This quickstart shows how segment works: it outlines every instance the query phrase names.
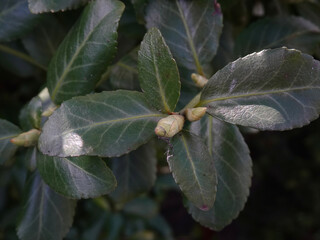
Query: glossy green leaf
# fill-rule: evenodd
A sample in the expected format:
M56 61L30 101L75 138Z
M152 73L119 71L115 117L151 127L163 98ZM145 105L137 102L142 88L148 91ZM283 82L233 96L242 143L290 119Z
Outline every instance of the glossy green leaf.
M13 137L15 137L21 133L21 131L18 127L11 123L3 119L0 119L0 165L2 164L11 158L14 154L17 149L17 146L12 144L10 141Z
M156 109L169 113L173 112L180 96L180 87L179 72L175 61L159 30L155 28L151 28L145 36L141 44L138 60L139 66L139 77L140 85L148 100Z
M20 125L22 126L23 130L29 130L34 128L39 129L40 129L41 124L42 104L41 99L37 96L36 95L21 111L19 117Z
M97 155L107 157L115 157L130 152L146 142L155 136L154 131L158 120L164 115L150 108L143 94L138 92L119 90L112 92L105 92L89 95L82 97L77 97L63 103L61 107L55 111L44 126L39 141L40 150L45 154L63 157L69 156L92 155Z
M236 41L235 47L235 51L238 56L244 56L248 54L270 48L275 48L285 46L289 48L294 48L306 53L313 54L320 42L320 29L315 25L304 18L291 16L291 17L282 17L269 18L265 18L252 24L240 34Z
M212 115L222 120L236 124L256 128L262 130L285 130L303 126L307 124L318 117L320 110L320 62L307 55L295 50L289 50L285 48L270 50L266 50L246 56L235 61L229 64L210 78L208 83L203 90L199 106L208 106L207 112Z
M213 160L209 152L207 147L201 138L188 132L182 132L182 134L178 134L174 137L172 139L170 143L170 151L167 159L171 171L175 180L185 195L195 206L205 211L209 210L213 205L215 199L217 182L217 178Z
M0 41L9 41L20 37L24 34L32 29L38 22L40 17L36 15L32 14L28 8L28 4L27 0L1 0L0 9Z
M117 41L117 29L119 20L124 9L123 3L116 0L96 0L88 4L80 18L70 31L59 47L52 60L49 66L47 79L47 83L50 94L53 101L58 104L75 96L89 93L94 89L96 84L115 54Z
M22 38L22 42L27 51L30 55L32 57L40 63L44 65L44 66L48 66L49 63L59 45L65 36L67 32L64 25L53 16L51 15L46 15L42 20L40 24L31 32Z
M215 159L214 163L217 171L218 181L216 197L213 208L206 212L200 210L190 203L189 207L189 211L195 220L208 227L214 230L220 230L230 223L234 219L238 216L240 211L244 208L245 203L249 194L249 187L251 186L252 166L252 162L249 154L249 150L238 128L234 125L220 121L210 116L206 116L199 121L192 123L190 131L204 138L209 149L209 151L213 159Z
M69 198L79 199L82 198L94 198L108 193L114 190L117 184L116 179L111 170L106 166L105 162L98 157L81 156L81 157L66 158L52 157L39 153L37 157L37 168L44 181L55 191Z
M63 11L77 8L83 5L89 1L90 0L28 0L29 4L29 7L32 13L36 13L51 12Z
M111 193L110 196L117 204L122 204L141 194L150 190L154 183L156 178L157 165L157 161L155 149L152 144L147 144L132 152L128 154L118 158L113 158L112 161L111 168L116 177L118 183L117 187L114 192Z
M61 240L66 234L71 226L72 223L76 205L76 201L68 199L56 193L45 184L37 172L35 173L29 181L27 187L26 195L23 200L23 206L19 223L17 229L17 234L21 240Z
M203 65L208 64L214 56L217 50L220 36L222 29L222 16L220 7L214 0L199 0L195 1L181 0L153 0L150 4L146 11L147 12L146 19L148 28L157 27L161 32L172 52L178 64L196 71L200 74L204 74Z

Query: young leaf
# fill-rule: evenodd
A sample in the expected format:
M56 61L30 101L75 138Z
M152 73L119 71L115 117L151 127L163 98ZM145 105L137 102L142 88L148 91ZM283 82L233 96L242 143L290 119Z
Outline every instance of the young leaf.
M214 162L205 144L200 137L183 131L182 134L177 134L170 142L172 149L170 152L167 160L171 171L175 180L188 199L197 207L203 210L208 210L213 206L215 198L217 181L216 176L216 171L214 166Z
M306 53L313 54L317 47L320 41L320 28L307 20L300 17L282 17L268 18L260 20L252 24L238 36L235 46L235 51L238 56L244 56L253 52L260 51L264 49L281 47L285 46L289 48L294 48Z
M17 149L17 146L12 144L10 140L15 137L21 133L21 131L18 127L11 123L3 119L0 119L0 165L2 164L11 158L14 154Z
M138 92L119 90L112 92L104 92L81 97L77 97L65 102L49 119L44 126L39 141L40 150L45 154L62 157L86 155L95 155L107 157L115 157L129 152L135 149L149 140L154 136L154 129L159 119L164 115L150 108L143 94Z
M110 196L116 203L124 203L128 201L142 193L147 192L153 185L155 181L156 177L156 173L157 161L155 149L152 144L147 144L132 152L119 158L112 159L112 163L111 168L117 179L118 185L114 192L111 193Z
M307 55L295 50L289 50L285 48L270 50L264 50L239 59L229 64L213 76L203 90L199 106L204 106L208 107L208 113L222 120L236 124L256 128L262 130L285 130L303 126L307 124L318 117L320 110L320 62Z
M116 0L96 0L88 4L79 20L70 31L59 47L56 53L50 63L48 71L47 82L48 88L53 102L59 104L63 101L78 95L83 95L89 93L94 89L97 82L114 56L116 49L117 28L119 20L124 9L123 3Z
M36 95L21 111L19 116L19 120L21 127L22 125L23 130L29 130L34 128L39 129L40 129L41 124L42 104L41 99L37 96Z
M192 123L191 127L191 131L196 134L205 138L210 153L213 159L215 159L214 163L217 171L218 181L216 197L213 208L208 211L201 211L193 205L189 203L189 211L195 220L212 229L218 231L223 228L239 215L239 213L243 208L249 194L249 188L251 184L252 168L252 162L249 154L249 150L239 130L236 126L218 120L210 116L203 118L199 121Z
M117 184L116 179L112 172L99 157L93 157L85 156L70 158L66 158L52 157L38 153L37 158L37 168L44 181L55 191L69 198L79 199L82 198L94 198L108 193L114 190Z
M26 195L23 201L23 208L21 214L21 218L18 225L17 232L18 235L21 240L47 239L54 240L61 240L67 233L72 223L76 205L76 201L74 200L67 199L51 190L43 181L37 172L36 172L28 182Z
M0 21L1 25L0 30L0 42L5 41L9 41L18 38L33 28L39 21L40 16L32 14L28 8L28 4L27 0L1 0L0 9Z
M199 0L195 1L179 0L153 0L147 9L146 19L148 28L155 27L159 28L171 50L178 64L196 71L200 74L204 76L203 65L208 64L212 59L217 51L219 39L222 29L222 16L219 4L212 0Z
M32 13L33 13L54 12L68 10L77 8L83 5L89 1L90 0L28 0L29 4L29 7Z
M178 68L175 61L172 57L171 53L162 36L159 30L155 28L151 28L148 32L141 43L138 60L139 66L139 77L140 85L148 100L156 109L169 113L173 112L180 96L180 84Z

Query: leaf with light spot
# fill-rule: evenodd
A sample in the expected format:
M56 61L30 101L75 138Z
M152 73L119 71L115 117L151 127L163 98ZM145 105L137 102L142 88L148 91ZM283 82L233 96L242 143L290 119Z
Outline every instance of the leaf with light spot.
M202 92L199 106L204 106L208 107L208 113L222 120L235 124L256 128L262 130L285 130L303 126L318 118L320 110L320 62L308 55L296 50L289 50L285 47L271 50L264 50L258 53L251 54L245 57L232 62L212 76Z

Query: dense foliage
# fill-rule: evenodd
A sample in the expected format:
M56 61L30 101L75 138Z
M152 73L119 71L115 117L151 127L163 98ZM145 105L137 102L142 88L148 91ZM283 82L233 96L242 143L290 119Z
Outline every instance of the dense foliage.
M252 161L243 133L251 140L253 133L266 130L280 131L303 127L319 117L320 109L320 1L295 1L177 0L133 0L129 1L109 0L67 0L63 1L35 0L2 0L0 4L0 71L1 75L0 144L0 239L108 239L174 239L179 234L169 217L163 217L163 205L171 191L182 193L182 199L178 198L179 203L184 205L191 217L202 226L219 232L236 219L245 206L252 183ZM303 232L288 230L286 234L277 236L272 230L265 235L265 239L283 239L287 237L306 237ZM185 226L183 234L204 239L213 232L202 229L200 233L192 233ZM300 146L307 156L319 159L317 147ZM308 234L315 239L320 233L314 230L317 225L308 221ZM253 140L254 150L252 156L256 156L259 164L261 146ZM319 199L317 193L304 201ZM317 141L318 137L310 135L310 142ZM319 167L319 161L315 160L315 168ZM266 139L271 136L258 133ZM289 149L288 157L293 155Z

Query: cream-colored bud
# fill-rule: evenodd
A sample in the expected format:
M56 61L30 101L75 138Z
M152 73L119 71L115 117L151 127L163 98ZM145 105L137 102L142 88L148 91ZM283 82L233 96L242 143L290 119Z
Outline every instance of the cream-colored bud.
M167 117L160 120L159 121L155 130L156 135L160 136L161 137L172 137L176 134L182 130L184 123L184 116L180 115L171 115Z
M205 114L207 109L206 107L199 107L195 108L190 108L186 109L185 114L187 119L192 122L193 121L197 121L201 119Z
M34 146L37 144L38 140L39 137L41 132L39 130L35 129L31 129L30 131L22 133L16 137L10 140L10 142L18 146L29 147Z
M207 78L199 74L193 73L191 74L191 78L194 82L196 86L202 88L207 84L208 80Z
M58 106L52 105L49 107L48 108L48 109L42 113L43 118L44 117L48 117L52 115L54 111L58 108Z

